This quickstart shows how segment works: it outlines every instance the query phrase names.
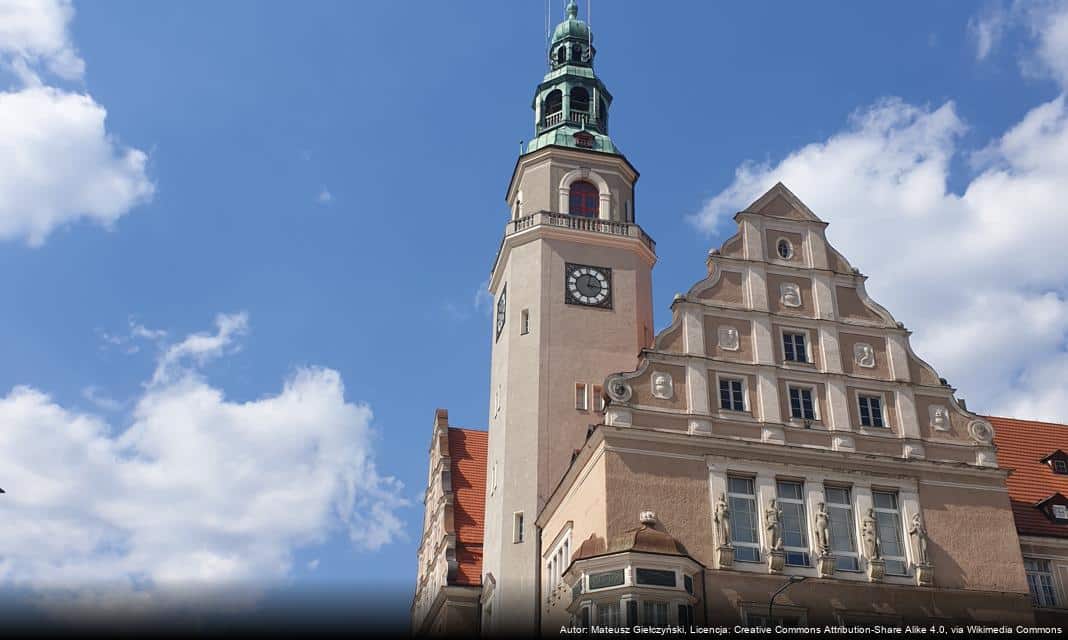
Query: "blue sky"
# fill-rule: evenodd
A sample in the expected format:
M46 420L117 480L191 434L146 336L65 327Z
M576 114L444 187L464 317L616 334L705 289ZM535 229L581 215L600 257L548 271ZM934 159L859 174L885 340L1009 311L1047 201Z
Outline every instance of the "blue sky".
M128 589L197 579L413 586L432 410L446 406L454 424L481 427L487 414L490 316L483 288L508 213L503 198L520 142L532 136L531 96L544 71L545 4L538 2L159 2L28 3L0 0L0 86L0 222L0 417L2 518L48 523L0 534L0 549L20 548L43 531L75 531L39 553L0 551L0 583L33 591L94 579ZM1063 3L841 2L655 3L617 0L592 7L598 72L613 93L613 138L640 172L636 219L656 239L660 261L654 273L656 325L667 324L669 299L704 275L704 254L734 232L728 216L780 178L828 222L830 239L870 277L869 292L916 332L913 344L978 410L1060 420L1066 357L1068 259L1054 256L1063 245L1068 147L1063 91L1068 82L1068 10ZM197 514L197 525L183 531L182 509ZM229 513L246 523L234 531L220 523ZM553 23L563 16L562 2L551 0Z

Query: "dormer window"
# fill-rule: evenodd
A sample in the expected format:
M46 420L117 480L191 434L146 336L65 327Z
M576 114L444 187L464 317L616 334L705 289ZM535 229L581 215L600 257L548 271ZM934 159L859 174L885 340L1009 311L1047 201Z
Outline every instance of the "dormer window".
M1053 473L1061 475L1068 475L1068 455L1063 451L1058 449L1041 460L1041 462L1047 464L1053 472Z

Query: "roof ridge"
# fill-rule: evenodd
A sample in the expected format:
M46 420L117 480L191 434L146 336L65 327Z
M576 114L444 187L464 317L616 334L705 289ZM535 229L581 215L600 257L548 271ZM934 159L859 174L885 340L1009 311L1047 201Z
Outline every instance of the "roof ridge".
M990 420L998 420L1015 422L1020 423L1027 423L1045 425L1059 427L1068 427L1068 424L1047 421L1026 419L1024 418L1015 418L999 416L987 415L984 417Z

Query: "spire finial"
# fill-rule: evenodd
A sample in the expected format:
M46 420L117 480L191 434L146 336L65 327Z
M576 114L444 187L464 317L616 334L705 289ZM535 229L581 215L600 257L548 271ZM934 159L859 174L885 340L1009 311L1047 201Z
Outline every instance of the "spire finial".
M569 18L570 19L574 19L577 17L578 9L577 3L573 0L571 0L566 8L566 12Z

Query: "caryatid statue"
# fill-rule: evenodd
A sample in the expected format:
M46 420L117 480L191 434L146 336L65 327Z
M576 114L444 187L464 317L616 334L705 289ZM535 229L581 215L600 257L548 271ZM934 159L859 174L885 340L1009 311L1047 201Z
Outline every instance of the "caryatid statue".
M732 546L730 524L730 511L725 494L721 494L716 505L714 515L714 520L717 525L717 533L719 537L719 544L722 546Z
M768 507L765 511L765 525L768 536L768 542L770 549L778 551L782 549L783 544L782 529L782 510L778 507L777 499L771 498Z
M819 502L817 506L814 535L818 550L822 554L828 554L830 550L829 533L829 515L823 502Z
M929 564L928 545L929 537L924 524L920 512L913 515L912 526L908 533L912 536L915 536L919 545L920 555L920 564Z
M875 515L873 509L869 508L863 521L862 526L862 538L864 543L866 556L872 560L877 560L881 556L877 532Z

